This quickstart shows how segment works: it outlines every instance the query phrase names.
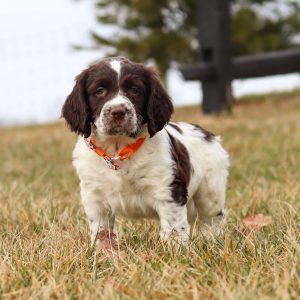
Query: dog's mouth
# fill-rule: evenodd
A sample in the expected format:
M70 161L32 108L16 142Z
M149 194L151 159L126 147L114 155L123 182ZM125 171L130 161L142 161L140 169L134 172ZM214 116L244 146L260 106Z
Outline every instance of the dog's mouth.
M109 128L107 131L107 134L112 135L126 135L130 134L127 129L123 128L123 126L114 126L113 128Z
M129 120L125 120L115 121L115 120L110 122L106 122L105 127L104 125L105 130L105 134L110 135L122 135L129 136L129 137L135 134L137 130L136 126Z

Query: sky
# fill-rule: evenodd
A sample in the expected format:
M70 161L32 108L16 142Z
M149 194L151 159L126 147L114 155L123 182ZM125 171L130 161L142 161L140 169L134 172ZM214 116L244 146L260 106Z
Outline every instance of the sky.
M60 116L61 107L66 97L70 92L73 86L75 76L92 62L103 57L104 53L100 51L75 51L72 45L90 45L89 33L92 28L111 34L107 29L96 23L93 6L93 1L89 0L76 1L72 0L0 0L0 125L6 125L40 123L58 120ZM251 94L258 94L273 91L290 90L300 86L300 74L290 74L283 76L273 76L268 78L237 80L233 82L233 92L235 96ZM178 70L171 70L168 75L167 85L169 93L173 99L175 105L187 105L200 103L202 96L199 82L185 82Z

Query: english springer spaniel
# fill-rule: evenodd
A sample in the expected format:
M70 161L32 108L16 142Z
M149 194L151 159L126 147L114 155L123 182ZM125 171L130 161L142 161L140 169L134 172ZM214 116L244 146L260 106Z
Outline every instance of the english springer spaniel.
M91 232L91 241L100 247L117 247L113 231L115 216L122 216L132 218L155 218L160 220L160 236L162 240L174 241L180 244L187 244L190 233L190 227L198 217L201 225L199 234L219 233L225 220L226 214L224 207L229 161L228 155L220 143L220 138L197 125L180 122L169 122L173 110L173 106L155 71L140 64L134 63L127 59L118 57L106 59L89 67L76 77L76 83L71 93L67 98L62 110L62 115L71 130L79 135L73 154L73 164L79 176L82 202L88 219Z

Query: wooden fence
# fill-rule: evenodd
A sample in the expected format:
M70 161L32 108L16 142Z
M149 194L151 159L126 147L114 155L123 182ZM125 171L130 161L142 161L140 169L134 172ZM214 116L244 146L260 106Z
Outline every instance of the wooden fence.
M255 55L249 55L232 58L231 53L230 4L230 0L197 0L197 15L198 37L200 46L199 55L199 63L181 66L180 70L186 80L199 80L202 82L203 96L203 102L202 106L204 113L218 113L224 110L230 109L232 102L231 83L232 79L240 79L296 72L300 72L300 49L294 49L283 51L272 52Z

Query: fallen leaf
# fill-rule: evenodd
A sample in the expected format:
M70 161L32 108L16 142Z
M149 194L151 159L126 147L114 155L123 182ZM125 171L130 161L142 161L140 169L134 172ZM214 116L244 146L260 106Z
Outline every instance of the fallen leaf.
M229 261L230 259L230 257L228 253L226 252L228 251L224 251L223 254L223 258L225 262Z
M239 226L239 230L241 231L248 230L252 231L257 230L265 226L267 226L273 223L272 217L270 216L264 216L263 214L259 214L255 216L248 216L244 218Z
M98 261L101 262L105 261L107 259L113 260L126 258L127 256L126 252L122 250L117 238L117 235L112 232L108 230L103 230L99 232L98 232L96 237L99 242L96 246L96 252L98 255Z

